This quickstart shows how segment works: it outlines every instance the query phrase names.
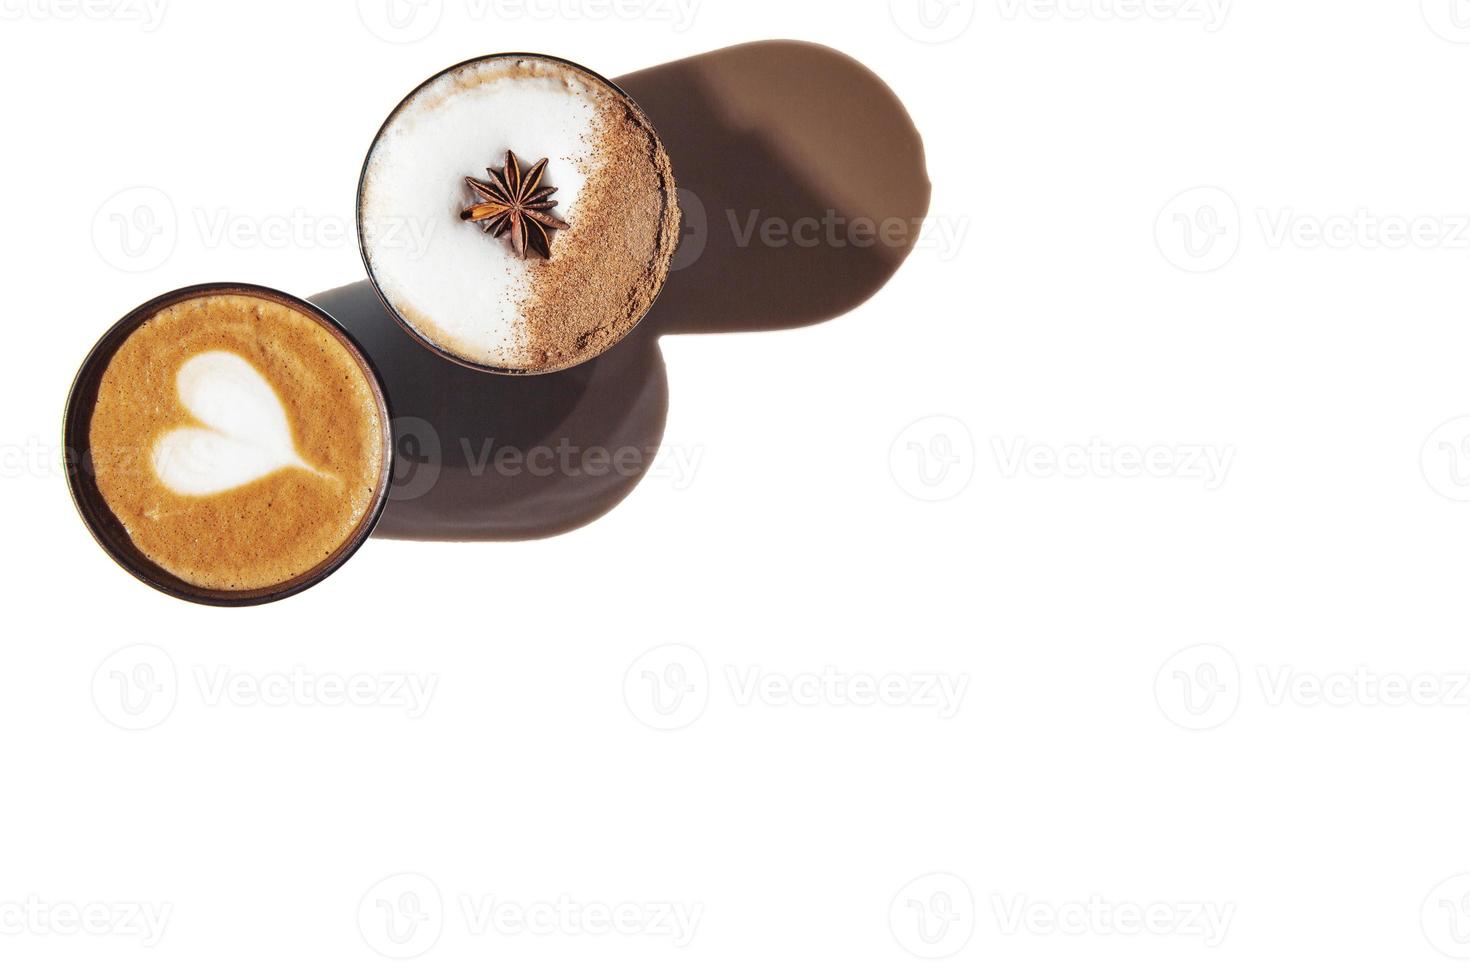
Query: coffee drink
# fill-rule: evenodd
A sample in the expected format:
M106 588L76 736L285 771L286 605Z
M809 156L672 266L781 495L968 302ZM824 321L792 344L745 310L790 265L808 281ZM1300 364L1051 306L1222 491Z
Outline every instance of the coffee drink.
M576 65L539 55L493 55L462 64L431 78L406 98L385 122L366 159L358 199L359 235L370 278L390 309L413 334L440 353L470 366L509 373L536 373L559 370L592 358L625 336L645 314L665 281L680 225L670 161L650 122L633 102L610 82Z
M208 593L268 593L343 558L343 549L357 546L380 510L387 483L388 417L380 386L363 356L327 316L300 301L256 287L200 287L119 325L122 338L93 382L85 366L69 410L68 439L83 437L71 415L85 415L89 473L83 493L94 493L144 560L188 586Z

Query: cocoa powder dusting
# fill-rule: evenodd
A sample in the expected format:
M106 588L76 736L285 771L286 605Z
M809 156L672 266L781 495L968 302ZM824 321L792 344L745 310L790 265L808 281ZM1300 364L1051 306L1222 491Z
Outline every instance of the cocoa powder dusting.
M567 367L596 356L626 335L646 313L664 282L678 240L679 221L672 166L649 121L628 101L610 98L600 110L590 159L578 162L589 173L568 230L556 232L550 261L536 263L524 315L529 350L530 372Z

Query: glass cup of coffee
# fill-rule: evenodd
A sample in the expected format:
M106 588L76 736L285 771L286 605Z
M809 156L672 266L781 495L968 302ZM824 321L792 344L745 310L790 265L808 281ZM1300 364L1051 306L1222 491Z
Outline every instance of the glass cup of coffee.
M327 314L299 298L258 285L218 283L189 287L155 298L128 314L107 332L88 355L71 389L63 425L68 484L80 514L98 542L124 568L156 589L180 598L213 605L251 605L287 597L318 583L346 562L370 534L387 500L391 474L391 419L381 380L356 342Z
M628 334L651 307L666 278L681 227L672 168L663 144L643 111L618 86L580 65L545 55L515 53L483 56L446 69L414 89L390 114L369 148L360 179L357 206L359 241L370 281L399 324L428 348L467 367L509 375L559 371L596 357Z

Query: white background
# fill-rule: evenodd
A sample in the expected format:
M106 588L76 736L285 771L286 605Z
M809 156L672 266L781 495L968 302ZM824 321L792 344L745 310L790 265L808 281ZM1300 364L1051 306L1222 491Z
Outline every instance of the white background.
M60 0L0 0L0 74L7 122L0 164L8 353L0 398L6 639L0 688L0 973L14 977L461 976L1232 977L1259 974L1462 976L1470 942L1467 746L1466 555L1470 538L1470 335L1467 328L1470 6L1439 0L1266 3L966 0L934 4L926 30L908 0L831 3L704 0L686 25L645 4L643 17L478 15L462 0L432 3L422 39L378 37L355 4L169 2L161 14L125 0L79 9ZM873 300L831 323L789 331L665 338L671 398L665 443L703 453L688 487L652 476L606 517L569 535L521 544L441 545L375 540L318 589L273 606L228 612L178 603L137 584L101 553L74 514L54 455L65 388L90 345L121 313L162 290L216 278L263 282L303 295L362 278L350 220L357 173L369 136L404 92L441 67L490 50L545 50L615 75L739 42L782 36L820 41L858 58L892 85L923 133L934 192L930 215L968 228L957 253L920 248ZM746 693L751 670L779 685L830 669L847 680L889 679L901 703L863 705L825 688L800 704ZM248 223L304 213L327 240L205 242L198 223L222 212ZM263 700L249 690L293 673L320 681L366 676L374 703L331 706L300 690ZM563 910L520 932L507 915L562 900L582 911L628 905L634 935L593 935ZM675 663L693 691L671 717L654 712L645 682ZM115 213L164 231L135 259L120 253ZM914 693L935 676L964 692L952 717ZM435 687L418 711L397 703L389 686L408 674ZM699 916L691 937L648 918L660 906ZM130 923L134 905L164 917L162 936ZM93 936L67 925L75 910L98 917ZM1147 473L1119 473L1153 446Z

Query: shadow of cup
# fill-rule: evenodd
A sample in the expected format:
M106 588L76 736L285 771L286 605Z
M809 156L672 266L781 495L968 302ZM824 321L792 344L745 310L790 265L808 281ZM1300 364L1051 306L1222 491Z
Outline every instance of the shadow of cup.
M859 305L882 286L914 247L931 194L921 140L902 104L883 81L855 60L831 49L802 42L770 41L724 49L628 75L616 80L651 117L672 158L686 220L674 272L641 329L662 333L741 331L809 325L833 318Z
M550 536L588 523L615 507L652 468L661 445L668 404L667 378L656 340L664 334L800 327L833 318L861 304L884 284L914 247L931 195L920 138L900 101L875 74L840 52L812 44L771 40L719 50L614 79L651 117L673 161L684 218L681 243L664 290L643 322L623 341L591 362L555 374L521 377L474 373L437 356L410 339L364 281L311 297L365 347L383 377L396 416L394 484L376 535L423 540L510 540Z

